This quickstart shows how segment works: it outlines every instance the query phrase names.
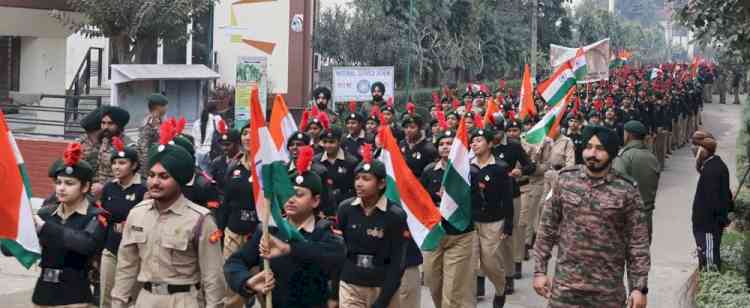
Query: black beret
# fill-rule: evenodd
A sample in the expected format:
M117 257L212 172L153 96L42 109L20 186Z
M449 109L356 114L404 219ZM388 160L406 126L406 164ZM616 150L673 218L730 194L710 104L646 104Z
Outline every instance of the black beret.
M346 120L355 120L361 123L364 123L365 121L365 120L364 116L357 112L350 112L347 117Z
M147 97L148 104L152 104L159 105L163 106L168 104L168 98L163 95L159 93L154 93Z
M298 131L291 135L287 141L287 147L294 141L300 141L305 144L310 144L310 138L307 134L303 132Z
M128 159L132 162L134 163L139 162L139 159L137 150L132 147L125 146L123 150L122 151L118 151L115 149L114 153L116 154L111 156L111 161L114 161L115 159L122 158Z
M646 135L648 132L647 128L640 122L636 120L630 120L624 124L624 130L630 133L642 136Z
M371 92L373 92L376 87L380 88L381 92L383 93L387 92L386 91L385 85L382 82L378 81L376 82L374 82L371 86Z
M102 117L109 116L114 123L118 125L123 130L128 123L130 118L129 112L122 108L115 106L104 106L101 111Z
M517 121L515 120L511 120L506 123L506 129L515 128L521 128L521 124Z
M446 130L442 132L441 132L436 136L435 141L435 146L437 146L442 139L447 138L455 138L456 134L455 131L450 130Z
M380 118L377 116L373 114L371 114L367 119L367 121L373 121L377 123L378 124L380 124Z
M354 171L355 174L364 173L369 173L374 175L380 179L384 179L386 176L386 169L384 165L381 161L377 160L373 160L369 162L360 162L357 166Z
M619 143L619 138L616 132L610 129L601 126L595 125L588 125L583 129L582 137L586 145L593 136L597 136L600 141L605 148L608 153L611 161L617 154Z
M407 113L408 114L404 114L402 121L402 127L405 127L410 124L415 124L419 127L421 128L424 124L422 118L417 114L412 115Z
M80 123L82 128L87 132L92 132L101 129L101 113L102 107L98 107L87 114L82 118Z
M328 140L333 139L339 141L341 141L340 140L342 136L342 132L339 128L333 127L328 129L327 129L321 134L320 139L323 140Z
M177 183L183 186L190 182L194 175L194 160L190 153L178 145L168 144L164 145L154 145L150 148L148 156L148 167L149 169L157 163L161 163L164 168Z
M381 108L381 113L386 112L391 112L389 113L395 114L395 111L393 107L391 106L385 106Z
M307 171L301 175L297 173L292 174L290 177L294 185L310 189L313 195L319 195L323 189L323 186L321 178L318 174L312 171Z
M64 163L63 159L58 159L51 165L48 171L48 177L54 178L59 175L71 177L75 178L83 182L89 182L93 179L94 171L92 167L89 163L84 160L78 161L75 165L69 166Z
M596 117L601 118L601 114L597 111L596 110L592 110L588 115L588 119L590 119L594 117Z
M331 91L326 87L319 87L313 90L313 99L317 99L320 94L323 94L326 99L329 100L330 100L331 96Z
M470 138L469 142L475 138L476 137L483 137L489 142L493 140L495 134L493 130L491 129L483 129L479 128L481 129L473 129L470 134Z

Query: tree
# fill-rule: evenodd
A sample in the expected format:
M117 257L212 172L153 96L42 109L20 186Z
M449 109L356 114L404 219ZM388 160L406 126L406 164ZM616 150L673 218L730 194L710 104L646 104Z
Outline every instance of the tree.
M674 1L678 7L676 19L679 23L691 30L694 34L695 40L703 46L714 45L724 46L728 52L735 54L746 61L750 59L750 1L744 0L693 0L684 5L682 1Z
M82 13L85 17L81 22L74 19L70 14L58 11L53 14L65 24L87 37L108 37L110 42L111 63L156 63L156 47L160 39L167 44L185 42L190 34L187 29L188 25L192 23L193 19L209 12L214 0L67 0L68 4L75 12Z

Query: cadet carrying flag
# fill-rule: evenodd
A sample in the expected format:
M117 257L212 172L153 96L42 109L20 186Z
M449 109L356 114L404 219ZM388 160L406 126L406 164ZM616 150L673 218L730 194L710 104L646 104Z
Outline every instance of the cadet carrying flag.
M288 152L286 146L286 142L297 130L297 126L293 117L289 110L282 95L276 95L272 108L269 126L270 134L275 144L276 148L281 154L285 162L288 161Z
M443 191L440 207L440 212L445 219L455 228L460 231L464 230L469 226L471 219L470 170L469 138L465 124L462 118L452 144L441 186Z
M440 212L433 202L429 194L410 170L403 157L397 142L388 125L381 126L378 137L383 147L378 159L385 165L387 177L386 196L389 200L400 205L407 215L407 223L412 237L422 250L430 251L436 249L445 232L440 223L441 219Z
M28 269L40 258L41 249L32 216L30 183L25 168L23 159L14 138L7 125L4 114L0 110L0 166L4 172L0 178L0 244L4 252L10 252L22 265Z
M256 212L260 214L261 220L268 216L267 226L277 227L279 232L275 235L284 241L303 240L302 235L283 218L281 209L286 202L294 193L294 189L288 174L288 169L284 160L287 156L283 155L277 150L270 133L266 126L259 100L257 87L253 87L251 91L250 105L251 113L251 139L250 154L255 167L251 168L252 180L252 186L255 198Z

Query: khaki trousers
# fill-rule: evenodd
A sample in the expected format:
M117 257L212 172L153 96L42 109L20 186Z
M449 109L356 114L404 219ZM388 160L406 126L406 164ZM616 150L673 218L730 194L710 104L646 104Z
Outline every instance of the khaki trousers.
M455 308L472 307L476 306L475 292L476 284L474 277L473 264L475 264L473 249L476 240L476 232L472 231L464 234L456 235L445 235L441 240L436 250L429 252L423 252L424 258L423 268L425 284L429 288L433 302L436 308Z
M189 292L184 292L167 295L157 295L145 290L141 290L135 303L135 308L153 308L157 307L162 308L202 308L202 304L199 300L200 292L193 286Z
M528 192L522 194L522 207L526 209L528 219L528 223L526 227L526 233L525 244L531 245L537 228L540 222L541 211L542 207L541 204L542 200L541 200L544 189L544 185L542 180L536 182L532 182L527 186L529 187Z
M111 292L114 286L117 262L117 256L105 248L102 252L100 264L100 308L107 308L111 307ZM142 287L142 284L137 282L133 287L131 294L132 298L137 298L138 295Z
M370 287L360 286L341 281L340 280L339 295L339 307L344 308L371 308L377 299L381 291L381 287ZM397 304L396 296L395 294L387 308L399 308ZM406 308L417 308L415 307L403 307Z
M243 235L237 234L226 228L224 232L224 241L223 254L224 260L228 259L231 255L242 247L247 241L247 235ZM230 288L226 288L226 294L224 298L224 308L244 308L247 301L248 300L230 290Z
M484 223L476 222L475 227L478 239L475 241L474 250L474 254L479 258L475 258L478 263L480 271L491 281L495 288L495 294L505 294L505 280L506 272L500 249L501 244L500 235L503 229L503 221ZM508 239L503 241L509 241Z
M402 276L401 283L399 288L391 302L395 307L421 307L421 279L418 265L406 268Z
M514 217L513 234L510 239L512 257L512 261L516 263L522 263L523 261L525 250L526 229L528 224L528 214L526 208L523 207L522 199L520 195L519 197L513 199L514 213ZM512 274L512 271L507 271Z

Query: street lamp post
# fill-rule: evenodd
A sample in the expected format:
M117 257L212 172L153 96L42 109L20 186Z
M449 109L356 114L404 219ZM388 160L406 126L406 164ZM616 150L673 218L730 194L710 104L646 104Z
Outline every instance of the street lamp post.
M412 55L407 56L406 79L406 94L407 100L410 96L411 86L411 67L412 63L411 59ZM412 28L414 27L415 23L414 24L415 19L414 10L414 0L410 0L409 7L409 14L411 17L410 27L409 31L409 35L412 40L409 40L416 44L417 43L412 41L415 37L412 32Z

